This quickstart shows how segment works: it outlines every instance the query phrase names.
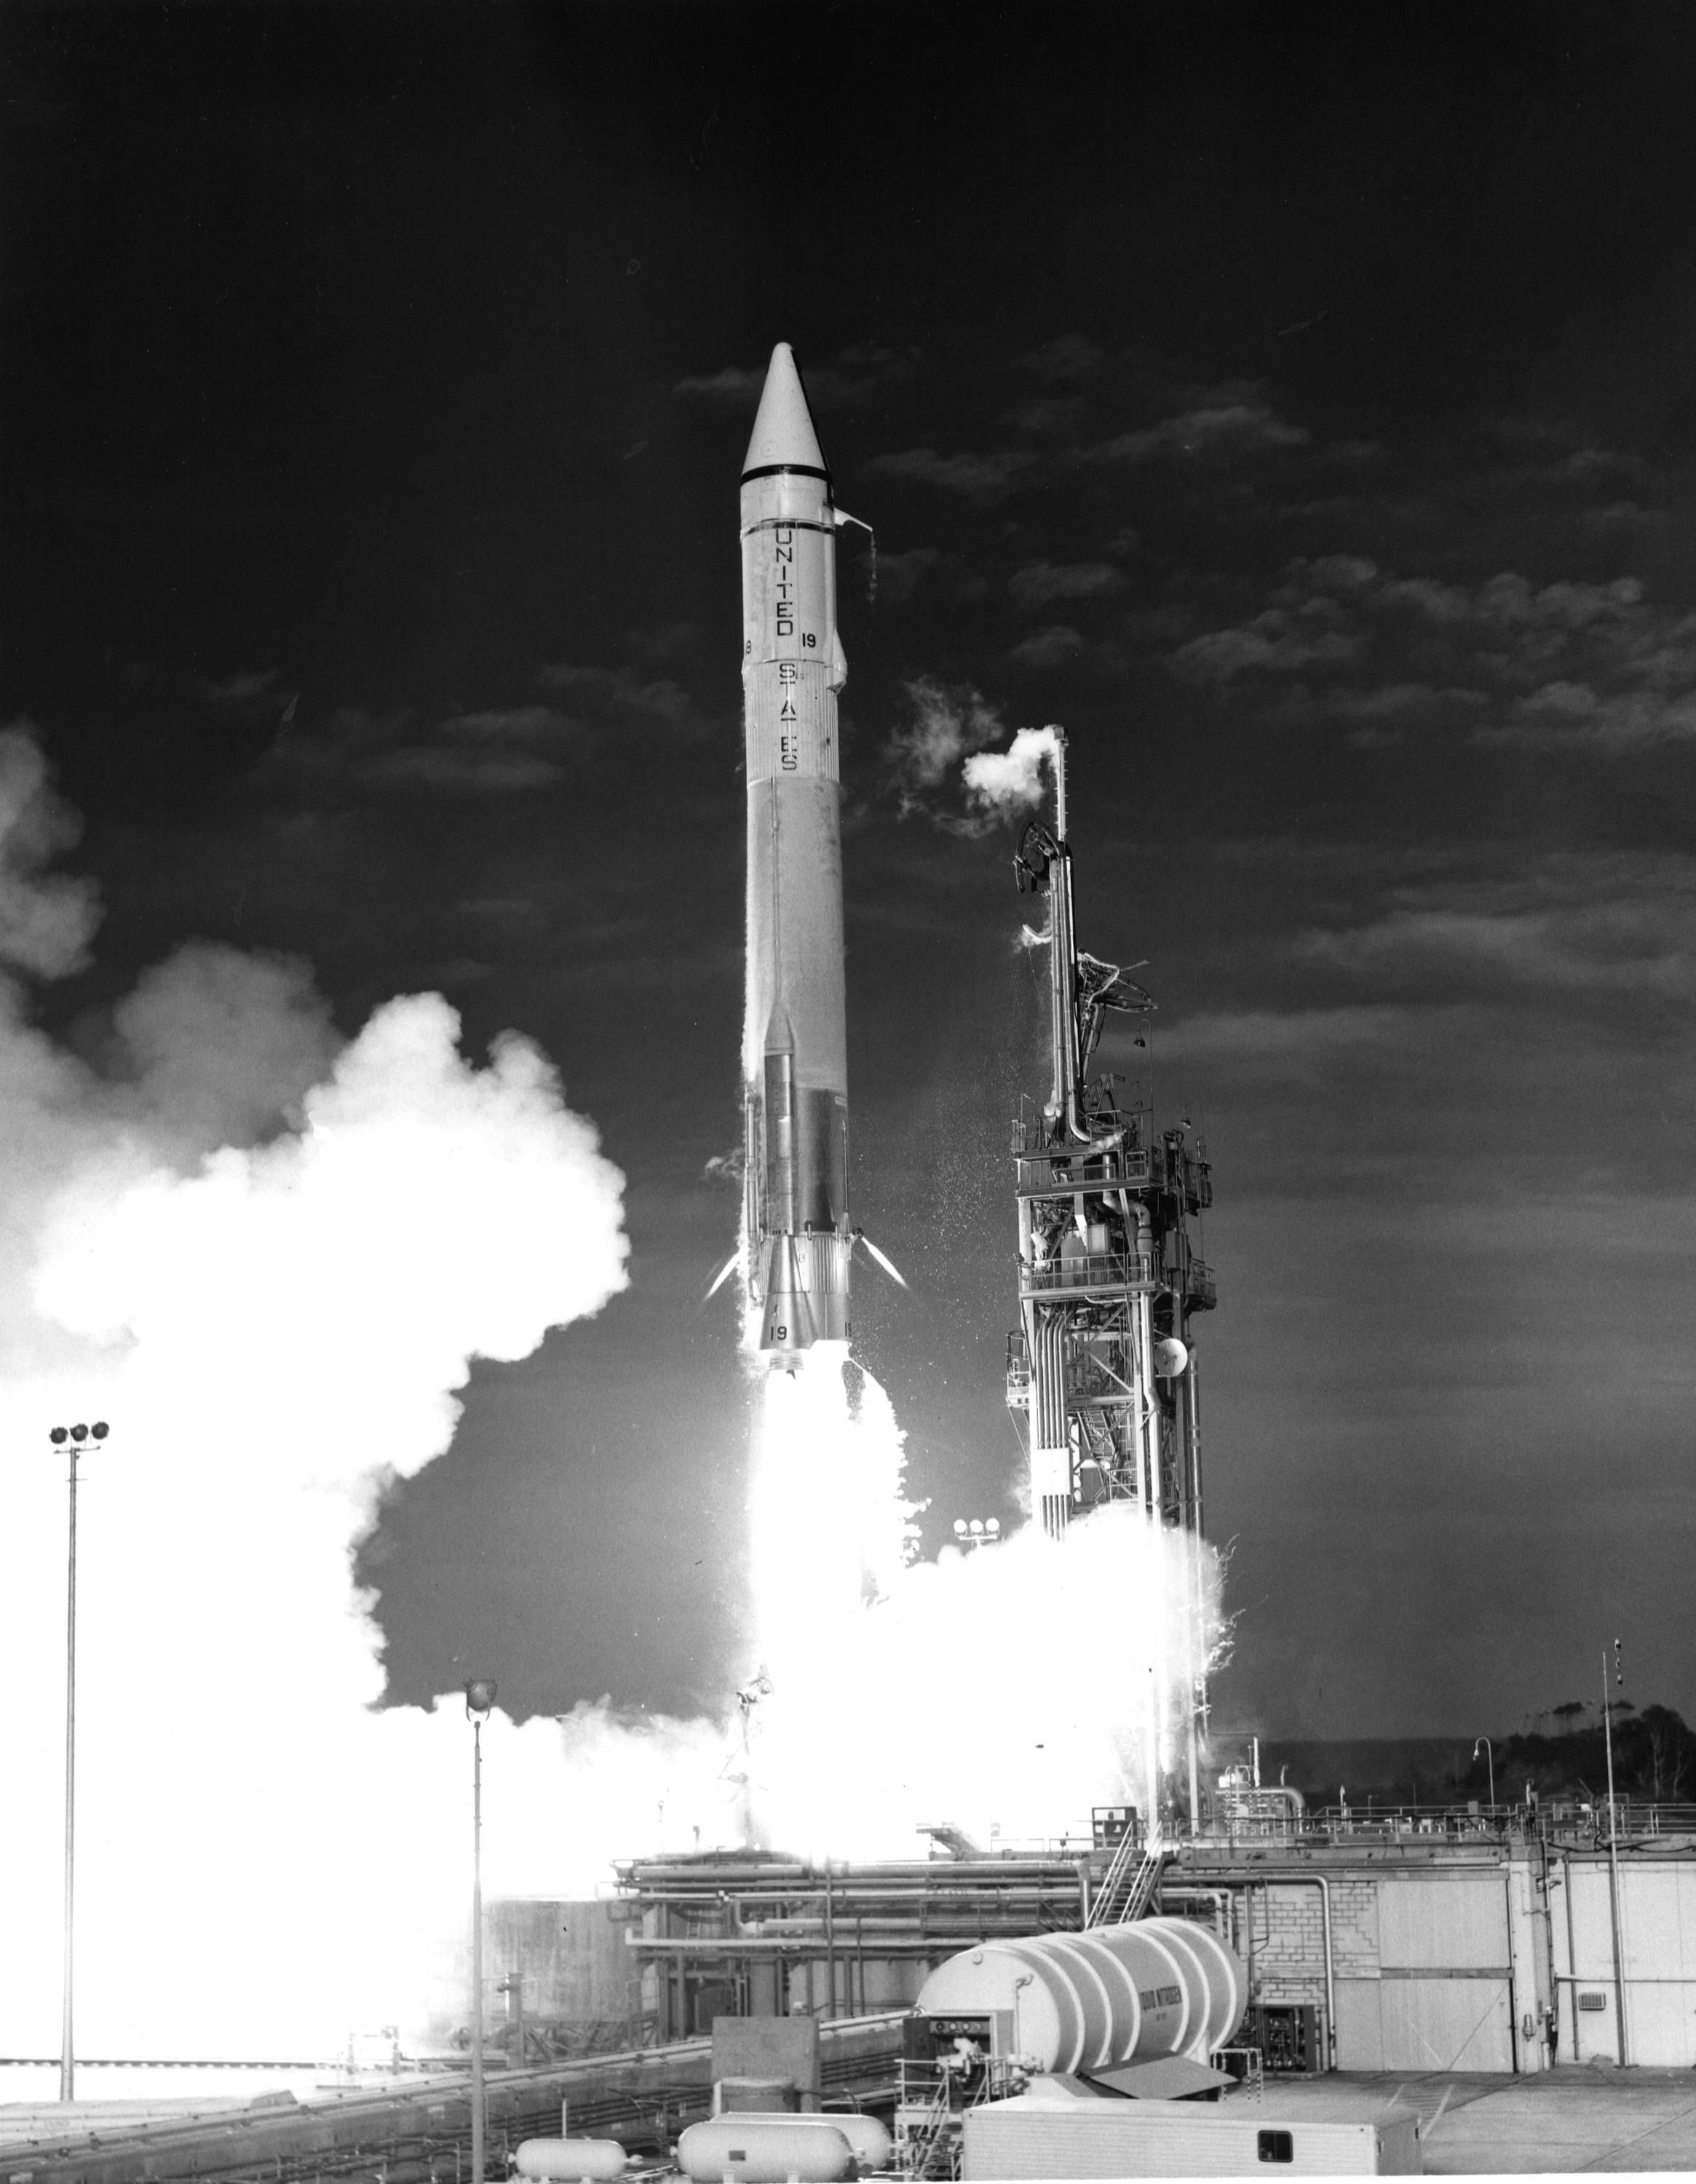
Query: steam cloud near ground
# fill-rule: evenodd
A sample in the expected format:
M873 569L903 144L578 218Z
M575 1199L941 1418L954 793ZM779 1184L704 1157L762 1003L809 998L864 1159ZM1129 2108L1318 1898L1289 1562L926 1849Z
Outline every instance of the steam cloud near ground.
M28 982L81 966L98 921L93 889L45 868L77 835L29 733L0 733L0 1346L6 1553L0 1624L14 1696L0 1902L0 2036L17 2055L57 2046L65 1485L48 1425L105 1416L114 1434L82 1466L79 1634L78 2035L83 2054L327 2056L359 2030L395 2022L414 2038L467 1897L467 1733L460 1696L384 1710L381 1631L352 1563L384 1490L447 1449L471 1358L516 1359L625 1286L622 1181L537 1049L509 1034L480 1067L459 1053L455 1013L435 994L390 1000L343 1044L303 964L192 942L144 975L97 1036L97 1069L34 1027ZM606 1891L614 1857L760 1838L838 1854L914 1852L920 1821L1046 1832L1136 1784L1121 1734L1152 1672L1170 1674L1183 1584L1169 1543L1097 1517L1055 1552L1029 1531L978 1556L915 1565L899 1429L875 1383L849 1403L842 1357L769 1384L751 1488L749 1584L771 1690L749 1715L627 1723L587 1702L562 1723L492 1719L487 1731L486 1876L490 1892L570 1896ZM917 1670L934 1697L937 1661L957 1663L947 1705L913 1704ZM1198 1613L1217 1640L1217 1568L1205 1558Z

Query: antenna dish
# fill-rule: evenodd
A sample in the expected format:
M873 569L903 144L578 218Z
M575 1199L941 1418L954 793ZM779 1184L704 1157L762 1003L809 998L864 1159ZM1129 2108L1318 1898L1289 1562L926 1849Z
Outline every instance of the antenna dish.
M1186 1344L1174 1337L1165 1337L1154 1345L1154 1368L1156 1377L1162 1379L1174 1379L1182 1375L1187 1368L1189 1355Z

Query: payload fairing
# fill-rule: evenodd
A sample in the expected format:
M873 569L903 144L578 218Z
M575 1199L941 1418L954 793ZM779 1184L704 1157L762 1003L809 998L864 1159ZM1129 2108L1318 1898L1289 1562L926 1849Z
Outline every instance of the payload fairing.
M758 1347L776 1363L789 1363L816 1341L848 1339L852 1231L848 1208L848 1100L837 697L848 672L836 625L835 534L841 519L790 347L780 343L773 352L741 480L744 714L748 805L746 1007L743 1044L747 1279L758 1319Z

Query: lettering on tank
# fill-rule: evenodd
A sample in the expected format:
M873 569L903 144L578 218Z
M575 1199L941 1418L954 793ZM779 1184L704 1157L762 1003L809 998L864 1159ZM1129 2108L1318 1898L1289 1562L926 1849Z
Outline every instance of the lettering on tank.
M774 531L775 575L776 634L780 638L794 636L794 528L780 526Z
M779 720L780 765L782 771L795 772L799 768L798 718L794 700L794 688L798 679L798 671L794 662L786 660L778 664L778 677L781 697Z
M1144 2010L1154 2010L1179 2007L1182 1999L1182 1990L1179 1986L1171 1986L1153 1989L1139 1991L1139 2001Z

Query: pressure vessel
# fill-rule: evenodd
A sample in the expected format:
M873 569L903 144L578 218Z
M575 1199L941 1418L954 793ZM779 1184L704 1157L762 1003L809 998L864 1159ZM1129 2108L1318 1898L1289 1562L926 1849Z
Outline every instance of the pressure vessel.
M626 2149L616 2141L587 2138L531 2139L520 2143L514 2157L518 2176L528 2180L542 2180L544 2184L596 2184L623 2176L627 2159Z
M1000 2038L1007 2051L1043 2072L1085 2073L1134 2061L1182 2054L1203 2061L1237 2031L1247 2005L1247 1967L1209 1927L1183 1919L1156 1917L1073 1932L1052 1932L1025 1939L990 1941L957 1954L930 1974L915 2005L921 2014L954 2018L1004 2014Z
M680 2135L676 2160L693 2184L720 2184L726 2177L743 2184L835 2184L855 2172L854 2149L834 2118L803 2119L792 2114L746 2113L693 2123Z
M888 2130L876 2116L831 2110L787 2115L783 2120L815 2128L823 2127L838 2131L849 2144L859 2174L863 2176L877 2174L888 2167L893 2153L893 2141Z

